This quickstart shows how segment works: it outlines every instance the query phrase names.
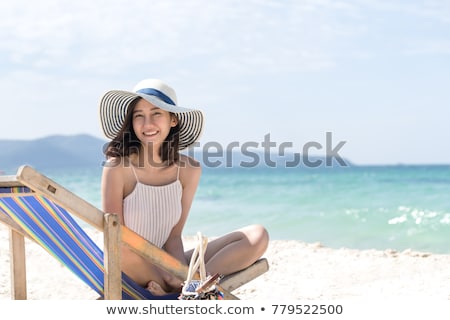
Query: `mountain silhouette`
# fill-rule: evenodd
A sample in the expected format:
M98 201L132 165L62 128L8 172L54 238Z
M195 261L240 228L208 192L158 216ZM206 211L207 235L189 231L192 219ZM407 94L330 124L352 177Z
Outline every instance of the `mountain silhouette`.
M0 161L0 171L8 172L13 171L22 165L26 164L32 166L37 169L60 168L77 168L93 166L99 166L105 158L102 151L106 141L86 134L79 135L71 135L67 136L61 135L54 135L42 138L31 140L0 140L0 150L1 154Z

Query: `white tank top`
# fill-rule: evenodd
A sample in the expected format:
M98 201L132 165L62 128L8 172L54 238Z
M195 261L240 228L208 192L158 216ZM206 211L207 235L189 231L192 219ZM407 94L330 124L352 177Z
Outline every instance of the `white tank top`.
M147 185L139 182L137 175L133 166L131 166L137 182L135 188L123 201L123 208L124 222L126 226L160 248L165 244L172 229L178 222L181 216L182 206L181 207L182 186L179 180L179 168L178 166L177 180L166 185L158 186Z

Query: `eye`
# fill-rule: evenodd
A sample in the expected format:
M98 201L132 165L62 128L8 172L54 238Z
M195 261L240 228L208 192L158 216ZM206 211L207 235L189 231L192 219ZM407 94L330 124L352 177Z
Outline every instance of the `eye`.
M141 117L143 117L143 115L141 114L134 114L133 118L135 119Z

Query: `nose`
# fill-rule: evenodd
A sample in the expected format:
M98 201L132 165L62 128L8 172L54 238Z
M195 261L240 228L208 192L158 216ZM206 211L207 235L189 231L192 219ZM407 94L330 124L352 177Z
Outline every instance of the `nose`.
M151 127L154 123L152 117L148 115L147 114L144 118L144 127Z

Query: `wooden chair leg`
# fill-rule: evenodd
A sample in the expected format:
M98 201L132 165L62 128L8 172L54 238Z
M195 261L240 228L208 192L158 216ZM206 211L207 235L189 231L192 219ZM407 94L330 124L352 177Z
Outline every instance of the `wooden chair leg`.
M104 277L104 300L122 300L122 284L121 271L120 248L120 225L117 214L105 214L104 229L104 266L105 270Z
M27 300L26 274L26 264L25 247L25 243L24 236L16 231L10 228L10 249L11 263L10 261L11 269L11 291L12 299L17 300Z

